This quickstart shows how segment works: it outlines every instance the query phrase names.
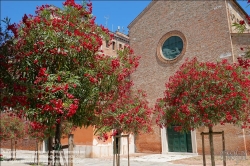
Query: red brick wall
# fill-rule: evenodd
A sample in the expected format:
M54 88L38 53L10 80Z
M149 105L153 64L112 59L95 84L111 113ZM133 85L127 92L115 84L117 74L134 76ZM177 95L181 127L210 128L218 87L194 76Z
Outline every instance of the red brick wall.
M36 143L35 139L30 139L26 138L28 139L21 139L17 140L16 149L23 150L32 150L32 151L36 149ZM11 149L11 142L10 140L6 141L1 140L0 143L0 147L2 148ZM15 142L16 141L13 141L13 146ZM41 149L41 146L40 147Z
M225 147L226 151L245 151L245 144L246 144L247 151L250 152L250 129L246 129L245 132L245 141L244 143L244 139L243 130L239 127L235 126L231 124L227 124L225 125L218 125L213 128L214 133L215 132L219 132L224 131L225 137ZM196 132L197 144L197 149L199 154L203 153L202 152L202 138L200 134L202 132L208 132L208 128L204 127L200 127ZM222 135L214 135L214 146L215 154L218 155L222 152ZM209 136L208 135L204 136L205 140L204 139L205 147L205 152L206 154L210 154Z
M148 133L136 135L135 140L136 149L135 150L136 152L153 153L161 153L162 149L161 150L161 145L160 140L161 142L159 135L160 137L160 129L159 127L155 125L153 128L154 129L152 133Z
M205 61L214 61L219 60L220 55L230 53L231 55L231 45L230 36L227 18L227 13L226 6L224 1L152 1L145 13L141 16L137 17L137 20L130 24L129 29L130 44L136 54L141 56L139 67L132 77L136 87L145 90L148 95L148 100L153 108L156 99L163 96L163 92L165 89L165 84L169 78L187 58L198 57L198 60ZM187 42L187 47L184 56L175 63L169 64L160 61L156 54L157 50L157 46L159 41L164 34L175 30L179 31L185 35ZM137 152L161 152L161 144L160 131L158 127L154 127L154 134L139 136L136 140L136 146ZM232 62L232 56L228 58Z

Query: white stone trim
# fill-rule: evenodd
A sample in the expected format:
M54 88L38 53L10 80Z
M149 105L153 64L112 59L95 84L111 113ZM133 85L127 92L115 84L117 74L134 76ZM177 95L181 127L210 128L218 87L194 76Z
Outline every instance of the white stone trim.
M191 131L191 138L192 142L191 140L192 144L192 153L197 153L197 145L196 134L196 130L192 130L194 131Z
M99 144L101 143L94 140L93 141L93 145L76 145L74 148L74 152L86 158L88 158L95 157L93 158L104 157L113 156L113 141L109 142L111 143L105 144ZM127 143L127 137L122 137L121 140L121 149L120 153L121 155L125 155L128 154ZM129 138L129 153L135 153L135 146L134 135L130 134L128 140ZM111 139L113 140L113 138Z
M95 146L91 145L76 145L74 148L74 153L81 155L83 157L88 158L92 158L104 157L113 156L113 146L111 145L104 145L100 146L100 145ZM123 145L124 148L121 149L121 155L126 155L127 153L127 145ZM129 147L129 153L135 153L134 150L134 144L130 144Z
M166 128L164 127L162 128L161 129L161 138L162 150L162 154L167 154L168 153L168 149L167 136Z
M42 142L42 148L41 150L44 154L46 152L45 141Z

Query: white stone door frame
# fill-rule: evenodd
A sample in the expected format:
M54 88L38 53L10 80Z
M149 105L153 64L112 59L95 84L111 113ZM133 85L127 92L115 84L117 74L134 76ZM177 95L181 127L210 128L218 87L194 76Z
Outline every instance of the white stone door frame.
M169 153L168 147L167 132L166 128L164 127L162 128L161 129L161 142L162 150L162 154L166 154ZM192 148L192 150L193 152L191 153L197 153L197 147L196 134L196 130L192 131L191 132Z

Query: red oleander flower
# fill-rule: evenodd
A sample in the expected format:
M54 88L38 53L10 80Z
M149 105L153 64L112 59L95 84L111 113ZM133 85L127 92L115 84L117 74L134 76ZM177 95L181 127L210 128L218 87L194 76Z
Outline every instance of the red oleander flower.
M26 22L28 18L29 17L25 14L22 19L23 23L27 24L26 23Z
M69 99L73 99L75 97L73 95L68 93L67 96Z
M46 72L46 68L40 68L38 76L44 76Z
M120 63L118 59L115 59L111 61L112 65L112 68L113 70L120 66Z
M12 25L8 25L7 30L11 30L13 33L16 39L18 36L18 32L17 25L15 24L10 24Z
M59 75L57 78L58 83L59 82L61 81L61 77Z
M239 23L240 25L244 25L245 23L245 21L244 20L240 20Z

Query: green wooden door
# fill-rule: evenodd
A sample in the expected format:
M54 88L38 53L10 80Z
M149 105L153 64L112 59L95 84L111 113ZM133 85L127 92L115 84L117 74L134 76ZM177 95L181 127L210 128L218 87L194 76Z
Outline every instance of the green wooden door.
M45 151L48 152L48 139L46 139L44 140L45 144Z
M193 153L192 152L192 145L191 132L187 132L189 133L186 133L187 139L187 152Z
M191 133L190 132L186 133L175 132L174 127L170 128L167 128L168 147L170 153L171 152L192 152Z

